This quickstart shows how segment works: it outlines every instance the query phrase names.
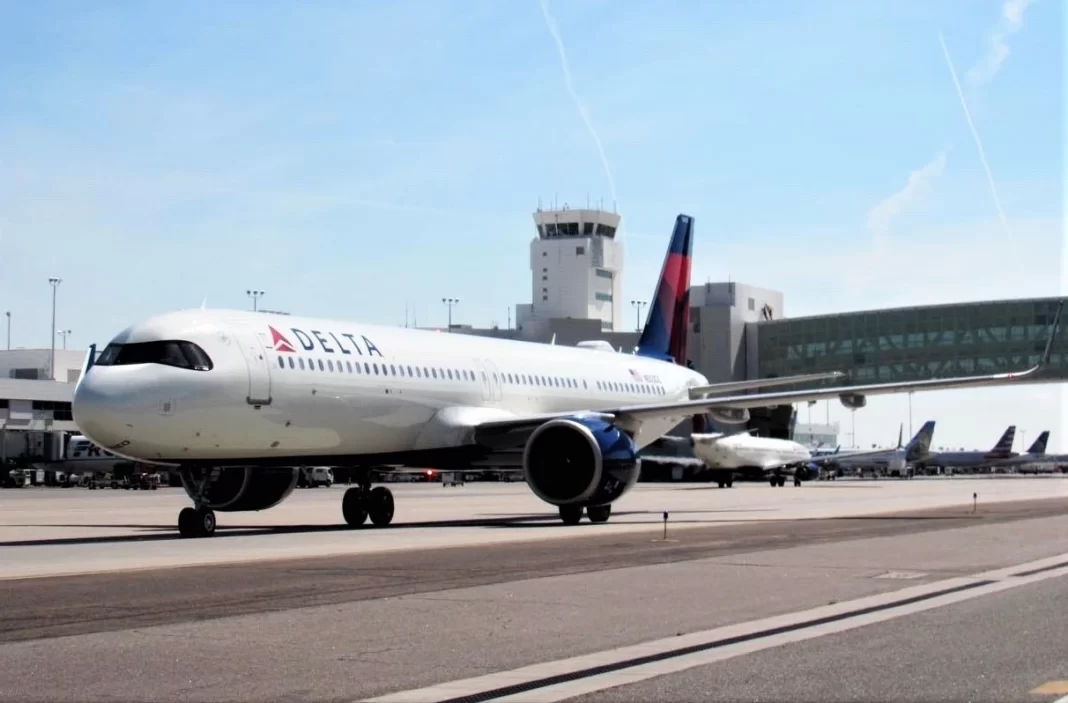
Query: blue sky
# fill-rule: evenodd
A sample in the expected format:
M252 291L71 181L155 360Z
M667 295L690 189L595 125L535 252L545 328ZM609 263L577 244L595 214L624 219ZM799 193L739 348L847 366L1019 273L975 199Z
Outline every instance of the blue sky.
M574 83L604 150L604 162L567 86L556 45L539 2L257 2L140 3L0 2L0 306L12 310L15 346L49 345L49 276L60 276L59 325L73 329L72 346L104 341L130 322L164 310L195 306L247 306L246 288L265 288L264 306L286 311L400 324L408 301L424 325L444 322L443 295L461 299L455 319L480 326L507 320L508 306L529 300L528 245L537 198L577 204L616 197L627 245L626 297L649 297L672 220L681 210L697 217L694 281L738 279L786 292L786 314L825 313L901 304L1056 294L1063 286L1063 6L1051 0L832 3L815 1L739 3L583 1L548 3ZM1005 213L1003 224L938 38L943 32ZM960 434L981 444L1000 416L963 424ZM1059 389L1045 387L1036 403L1061 417ZM870 411L872 441L884 441L876 426L899 410Z

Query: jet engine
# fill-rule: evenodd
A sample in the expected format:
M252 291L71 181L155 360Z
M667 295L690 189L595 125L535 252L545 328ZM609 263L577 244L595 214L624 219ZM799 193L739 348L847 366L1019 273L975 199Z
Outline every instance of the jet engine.
M747 423L750 419L750 414L747 408L732 408L726 407L724 408L715 408L708 410L708 413L717 423L729 425L735 425Z
M820 468L818 464L813 463L809 463L797 467L795 475L798 479L802 481L817 480L820 475Z
M260 511L269 508L281 502L293 491L297 481L299 469L287 467L272 468L228 467L219 469L204 492L202 502L205 506L220 512ZM196 484L189 470L182 470L181 474L183 486L188 495L196 501Z
M542 500L555 506L576 505L580 506L609 504L620 497L637 482L640 472L640 461L636 446L630 436L609 422L590 418L561 418L548 421L533 431L525 446L523 457L523 471L528 486Z
M866 396L862 394L850 394L846 393L839 396L841 402L846 408L853 409L859 409L866 406Z

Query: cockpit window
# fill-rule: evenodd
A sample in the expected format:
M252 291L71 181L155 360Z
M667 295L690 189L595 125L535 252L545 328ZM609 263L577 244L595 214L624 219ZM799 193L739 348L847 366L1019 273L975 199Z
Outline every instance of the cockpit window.
M105 366L145 364L153 363L194 370L203 371L211 370L213 366L211 359L199 346L191 342L176 340L166 340L140 343L118 344L109 344L95 361L95 365Z

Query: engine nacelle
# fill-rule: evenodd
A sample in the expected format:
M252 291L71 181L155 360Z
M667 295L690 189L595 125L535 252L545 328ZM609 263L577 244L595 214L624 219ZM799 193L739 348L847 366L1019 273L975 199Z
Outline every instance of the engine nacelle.
M816 480L819 478L821 469L819 465L814 463L810 463L796 467L796 477L802 481Z
M859 409L866 406L866 396L862 394L850 394L840 394L839 398L843 406L849 409Z
M220 469L215 480L211 482L203 497L205 505L216 511L223 512L258 511L269 508L281 502L293 491L297 481L299 469L286 467L276 468L229 467ZM183 486L189 496L195 499L195 487L187 471L181 471Z
M707 412L717 423L729 425L737 425L747 423L750 419L750 414L748 409L742 408L713 408Z
M561 418L548 421L534 430L526 444L523 457L523 470L527 484L540 499L553 505L604 505L615 501L637 482L640 472L640 460L635 443L628 435L614 425L603 420L587 418Z

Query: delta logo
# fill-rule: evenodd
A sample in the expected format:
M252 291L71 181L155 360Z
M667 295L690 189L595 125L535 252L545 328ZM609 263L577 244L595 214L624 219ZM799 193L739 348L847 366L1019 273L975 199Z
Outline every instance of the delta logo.
M292 335L299 343L304 351L314 351L319 350L328 354L350 355L354 353L360 356L383 356L377 346L365 336L346 333L323 332L316 330L310 330L306 332L297 328L289 328ZM268 329L271 336L271 345L274 351L282 353L297 353L296 346L290 342L288 337L269 324Z

